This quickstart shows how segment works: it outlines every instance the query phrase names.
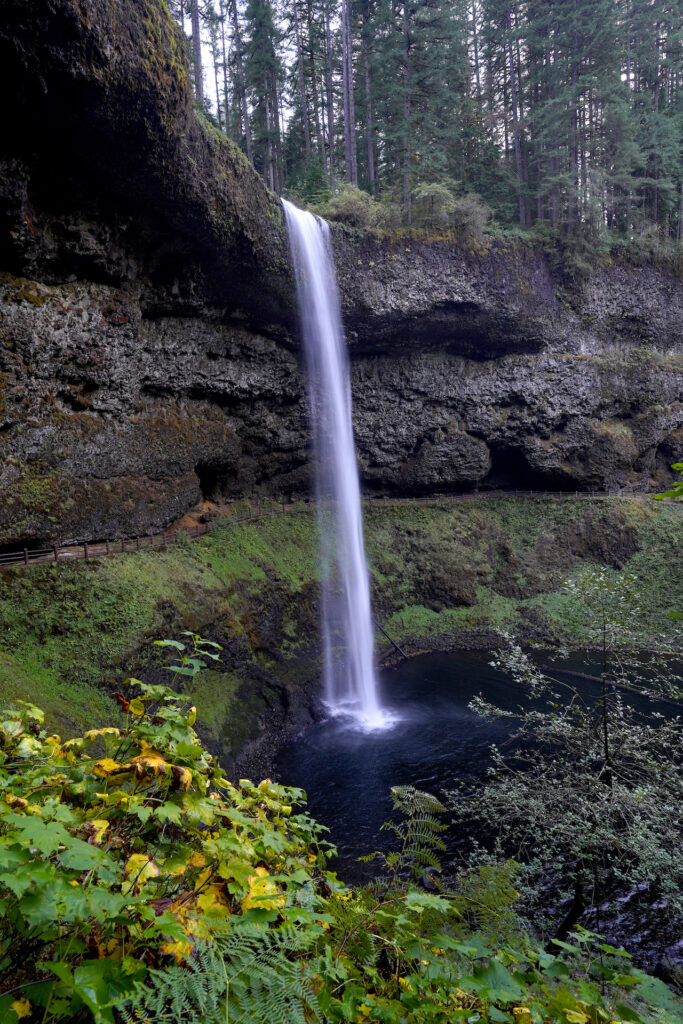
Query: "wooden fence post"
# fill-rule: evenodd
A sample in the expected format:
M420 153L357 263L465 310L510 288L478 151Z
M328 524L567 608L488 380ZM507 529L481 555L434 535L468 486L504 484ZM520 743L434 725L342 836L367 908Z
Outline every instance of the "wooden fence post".
M121 540L121 552L124 553L125 553L125 541L123 537Z
M83 547L84 545L84 556L85 560L89 560L89 552L88 543L89 542L85 541Z
M136 550L140 551L140 538L138 535L136 538Z
M110 543L109 539L106 539L106 554L109 555L110 553Z
M24 555L24 563L27 564L29 563L28 551L27 547L23 549Z
M54 561L57 562L58 560L58 545L55 543L53 546Z

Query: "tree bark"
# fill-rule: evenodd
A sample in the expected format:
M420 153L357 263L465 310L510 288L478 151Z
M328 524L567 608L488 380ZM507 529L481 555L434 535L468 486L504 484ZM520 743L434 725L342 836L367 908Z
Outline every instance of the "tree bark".
M203 75L201 44L199 0L193 0L191 11L191 26L195 92L197 99L201 105L204 100Z
M523 193L523 184L524 178L523 173L516 91L515 70L512 41L512 21L510 7L506 12L506 25L508 33L508 46L510 101L513 123L513 137L518 196L518 204L520 227L526 227L525 205Z
M318 101L318 87L313 48L313 32L311 2L309 1L307 7L308 35L308 48L309 70L311 85L311 94L313 98L313 112L315 127L317 149L321 165L324 169L325 165L324 143Z
M310 126L306 96L303 57L303 51L300 33L297 4L297 0L293 0L292 4L294 17L295 39L297 53L298 79L300 99L303 120L306 164L310 164L311 154Z
M371 84L370 67L367 34L367 22L362 36L362 44L364 75L366 111L366 131L367 147L368 177L371 193L375 193L375 162L374 129Z
M326 93L328 128L329 164L330 189L334 192L335 184L335 149L334 126L334 103L332 69L332 53L329 8L328 2L325 7L326 58Z
M356 148L352 53L350 6L350 0L342 0L342 50L345 151L345 174L347 183L357 184Z
M226 14L224 0L219 0L219 13L221 24L221 34L223 70L224 113L225 127L225 131L229 136L230 130L230 111L228 81L228 65L226 49L226 34L225 30L226 18Z
M242 57L242 43L236 4L236 0L230 0L230 10L233 22L233 29L235 41L235 50L239 92L247 156L250 162L253 163L253 157L246 90L245 78Z
M404 206L407 224L410 225L412 221L412 201L410 175L411 151L410 121L411 115L411 63L408 8L407 4L404 0L403 9L403 35L404 53L403 84L404 88L403 105L404 134L403 171L403 190Z
M472 21L473 43L474 68L475 74L477 101L481 104L481 83L480 76L479 55L477 25L477 15L476 0L472 0Z

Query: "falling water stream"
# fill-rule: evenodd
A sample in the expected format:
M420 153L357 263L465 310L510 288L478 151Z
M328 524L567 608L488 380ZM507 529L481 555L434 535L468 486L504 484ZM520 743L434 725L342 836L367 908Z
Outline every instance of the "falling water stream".
M316 487L320 520L324 656L326 700L332 712L350 715L364 728L378 728L387 723L379 700L373 648L373 630L368 575L364 550L359 482L352 429L349 369L328 223L283 200L297 285L299 307L308 371L310 408L315 447Z

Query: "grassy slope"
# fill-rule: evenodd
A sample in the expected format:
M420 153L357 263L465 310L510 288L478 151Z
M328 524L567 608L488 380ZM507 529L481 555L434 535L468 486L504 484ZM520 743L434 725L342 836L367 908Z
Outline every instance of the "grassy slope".
M669 611L683 607L683 580L672 570L683 548L683 506L619 499L605 501L491 498L453 505L412 508L406 505L370 515L368 526L370 558L388 630L398 637L464 630L483 630L502 626L522 634L533 625L554 633L564 621L568 598L561 591L562 582L578 565L588 563L625 567L639 577L653 619L664 624Z
M217 739L230 716L237 740L246 739L257 711L242 692L237 709L235 703L241 668L249 662L266 668L285 683L297 675L300 641L316 642L316 520L311 511L296 515L268 517L255 522L222 526L202 539L174 544L165 551L132 553L94 561L4 571L0 593L0 698L26 698L42 705L62 733L113 718L113 703L101 684L119 680L141 661L136 652L151 636L176 635L183 629L208 630L227 644L227 668L194 685L205 732ZM640 577L654 618L664 620L667 610L683 607L680 575L673 572L683 541L683 507L618 499L596 502L537 499L476 499L465 502L420 506L408 503L373 507L366 517L368 550L373 569L374 605L397 640L433 634L507 626L522 634L532 626L552 630L561 625L567 600L559 591L562 579L580 562L624 564Z

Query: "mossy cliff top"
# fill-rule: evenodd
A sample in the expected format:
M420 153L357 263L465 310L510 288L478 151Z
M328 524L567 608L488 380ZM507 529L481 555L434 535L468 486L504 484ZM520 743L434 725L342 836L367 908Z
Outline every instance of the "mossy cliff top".
M0 260L7 271L18 268L42 279L86 272L92 281L128 278L140 269L169 281L195 267L195 285L245 308L257 307L262 317L269 299L280 307L289 303L278 293L279 277L289 273L281 207L239 150L209 124L194 107L186 41L161 0L5 0L0 27L0 64L13 97L7 106L1 149L5 157L0 194ZM89 237L75 224L75 215L90 217Z

